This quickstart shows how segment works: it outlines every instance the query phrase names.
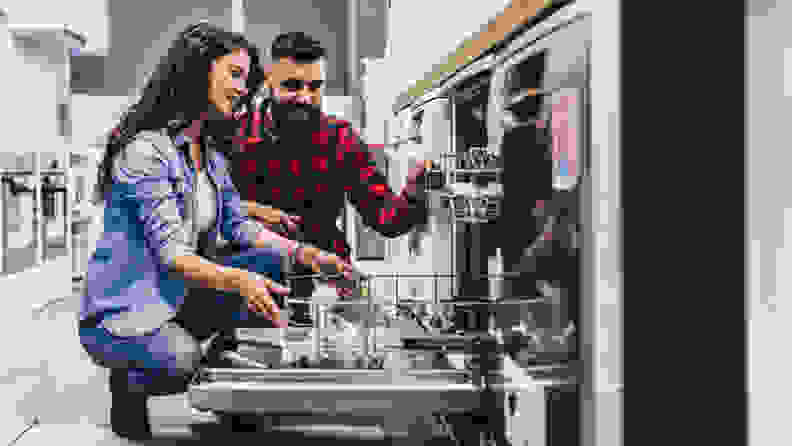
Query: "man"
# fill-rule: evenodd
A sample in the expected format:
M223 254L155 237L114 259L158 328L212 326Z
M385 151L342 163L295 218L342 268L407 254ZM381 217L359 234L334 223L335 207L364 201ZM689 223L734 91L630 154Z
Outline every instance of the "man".
M347 197L360 214L365 224L385 236L391 238L406 234L412 227L426 220L426 207L422 181L424 171L432 162L417 162L410 169L405 188L398 196L391 191L385 175L376 168L371 148L364 143L349 122L323 114L320 110L326 70L326 52L318 42L304 33L294 32L280 35L272 42L272 66L264 88L269 97L263 98L244 119L239 133L243 142L240 153L234 156L231 175L251 216L270 222L274 213L276 222L281 216L288 227L298 223L303 241L332 252L348 262L351 258L350 248L337 224ZM313 292L313 283L310 279L292 283L293 297L310 297ZM296 306L292 319L298 324L310 323L309 306ZM339 297L351 296L351 291L338 288ZM298 267L297 274L310 272ZM290 214L298 216L299 220L289 218Z

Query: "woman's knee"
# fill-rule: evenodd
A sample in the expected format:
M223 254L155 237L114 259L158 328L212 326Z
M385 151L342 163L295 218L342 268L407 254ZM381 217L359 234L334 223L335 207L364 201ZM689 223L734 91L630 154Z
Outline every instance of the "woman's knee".
M168 362L167 367L169 374L176 375L190 376L197 370L200 365L202 354L200 345L196 339L195 339L181 327L174 323L169 322L161 329L160 334L167 338L167 350Z

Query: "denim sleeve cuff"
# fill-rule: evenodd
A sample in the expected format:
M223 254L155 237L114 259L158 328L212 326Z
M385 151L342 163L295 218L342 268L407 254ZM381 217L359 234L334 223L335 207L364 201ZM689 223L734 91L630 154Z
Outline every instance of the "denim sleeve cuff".
M258 238L261 232L265 230L264 226L252 220L246 220L239 225L239 229L241 240L248 245L253 246L255 242Z
M159 249L160 258L164 265L172 266L173 259L180 256L191 255L196 255L196 250L188 244L175 240L171 240Z

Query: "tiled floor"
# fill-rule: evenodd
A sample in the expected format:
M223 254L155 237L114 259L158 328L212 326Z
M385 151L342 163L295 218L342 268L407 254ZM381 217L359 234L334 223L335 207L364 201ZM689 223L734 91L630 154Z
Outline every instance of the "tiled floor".
M39 446L61 444L67 439L71 443L86 446L124 446L138 444L162 446L191 445L216 445L220 442L237 446L268 444L286 444L339 446L348 444L380 446L398 444L408 445L417 444L405 438L386 438L380 433L369 429L353 428L346 426L298 426L291 431L286 430L257 433L234 433L211 427L191 430L187 427L156 430L153 440L143 442L132 442L116 437L108 427L83 424L72 424L68 425L41 425L28 431L16 442L15 446ZM442 446L454 444L450 440L438 437L422 444Z

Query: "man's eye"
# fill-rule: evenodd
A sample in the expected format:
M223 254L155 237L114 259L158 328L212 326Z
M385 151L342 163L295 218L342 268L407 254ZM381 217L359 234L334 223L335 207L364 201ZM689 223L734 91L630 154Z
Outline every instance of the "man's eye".
M303 84L303 82L299 80L294 79L290 79L285 81L284 81L280 84L286 89L292 91L297 91L301 89Z

